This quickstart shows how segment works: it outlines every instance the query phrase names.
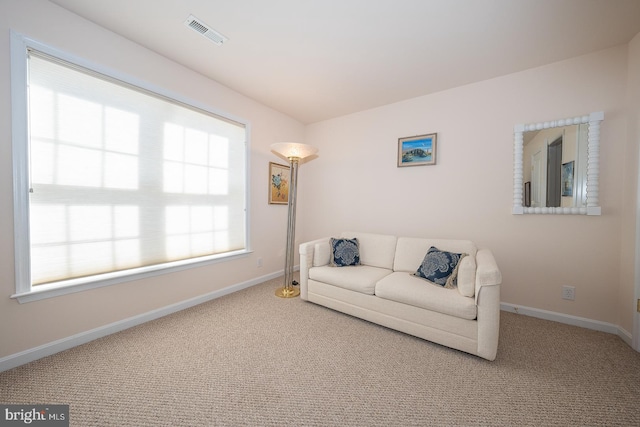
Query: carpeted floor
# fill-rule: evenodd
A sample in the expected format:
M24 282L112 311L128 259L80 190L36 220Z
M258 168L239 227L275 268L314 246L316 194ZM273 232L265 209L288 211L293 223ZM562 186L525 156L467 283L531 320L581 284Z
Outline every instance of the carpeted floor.
M491 362L390 330L298 299L279 299L273 294L283 279L277 279L127 330L5 372L0 374L0 403L23 403L70 404L71 426L419 426L476 425L499 426L640 426L640 354L632 350L617 336L504 312L501 318L501 334L497 360Z

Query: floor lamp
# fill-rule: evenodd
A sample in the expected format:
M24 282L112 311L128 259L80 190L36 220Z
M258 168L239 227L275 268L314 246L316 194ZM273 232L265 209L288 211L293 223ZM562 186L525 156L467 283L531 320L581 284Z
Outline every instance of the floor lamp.
M295 238L297 175L299 161L316 153L318 149L309 145L298 143L285 142L272 144L271 149L278 154L288 159L290 163L290 173L288 203L288 219L286 248L284 285L276 290L275 295L282 298L290 298L297 297L300 293L299 288L293 286L293 273Z

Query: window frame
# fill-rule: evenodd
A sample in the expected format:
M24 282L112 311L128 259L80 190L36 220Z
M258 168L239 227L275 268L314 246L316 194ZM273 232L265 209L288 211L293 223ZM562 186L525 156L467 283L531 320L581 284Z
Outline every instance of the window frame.
M14 221L15 293L10 297L24 303L67 294L151 277L245 257L252 252L250 245L250 153L251 127L248 121L214 109L208 106L149 83L106 67L98 65L12 31L10 35L12 131L12 150ZM31 282L29 212L29 196L30 180L29 159L28 96L27 91L28 49L32 49L122 82L158 96L244 126L245 130L245 183L244 206L245 248L224 253L101 274L32 287Z

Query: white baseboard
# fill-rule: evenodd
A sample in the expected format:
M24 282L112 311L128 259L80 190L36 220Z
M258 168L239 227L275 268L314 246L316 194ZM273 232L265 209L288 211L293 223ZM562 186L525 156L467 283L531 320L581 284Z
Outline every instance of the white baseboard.
M625 330L620 326L609 323L571 315L534 308L506 303L501 303L501 310L509 312L538 318L590 329L618 335L624 341L632 347L632 334Z
M187 300L154 310L71 336L14 354L0 358L0 372L5 371L30 362L74 347L94 340L141 324L206 302L278 277L283 275L283 270L243 282Z

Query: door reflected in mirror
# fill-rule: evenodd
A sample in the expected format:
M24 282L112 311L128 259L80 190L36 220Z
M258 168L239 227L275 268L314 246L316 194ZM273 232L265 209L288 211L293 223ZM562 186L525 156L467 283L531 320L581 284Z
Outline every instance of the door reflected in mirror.
M525 183L530 183L530 197L525 197L525 207L559 207L568 208L586 206L586 171L587 161L588 127L587 123L568 126L523 132L524 149L523 162L524 160L523 177Z

